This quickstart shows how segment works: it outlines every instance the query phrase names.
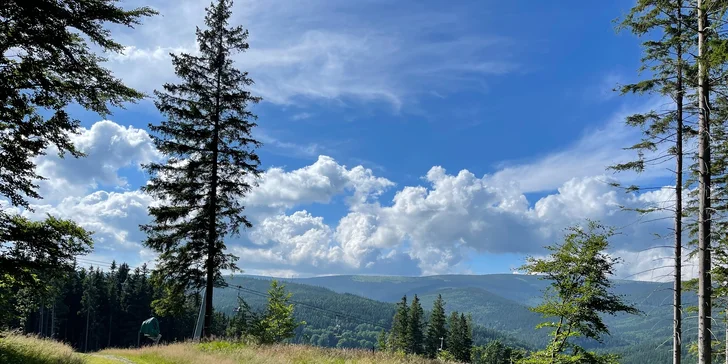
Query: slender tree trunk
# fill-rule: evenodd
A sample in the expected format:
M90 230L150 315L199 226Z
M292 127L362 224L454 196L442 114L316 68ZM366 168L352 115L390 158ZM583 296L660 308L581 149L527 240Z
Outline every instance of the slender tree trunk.
M51 313L51 325L50 336L51 338L55 338L55 326L56 320L55 309L56 305L55 298L54 300Z
M709 123L708 92L709 88L706 55L707 42L706 38L707 26L707 17L704 0L697 0L698 16L698 58L699 68L698 72L699 140L699 199L698 234L699 283L698 292L699 317L698 330L698 364L711 364L711 284L710 235L711 231L710 216L710 185L711 181L710 168Z
M220 37L218 48L218 56L214 63L218 66L217 72L215 109L213 117L214 121L211 147L212 151L212 171L209 201L208 244L207 275L206 292L205 300L206 300L205 314L204 337L210 337L211 333L213 314L213 288L215 267L214 266L214 258L216 254L217 229L217 193L218 181L219 125L221 114L220 108L221 98L221 76L223 64L222 41L222 33L219 28ZM222 27L223 23L218 26Z
M108 330L109 330L108 334L107 347L110 347L111 345L111 338L113 329L112 326L112 319L113 315L110 311L109 318L109 326Z
M674 224L675 234L674 259L674 297L673 318L674 322L673 339L673 364L681 364L682 306L681 302L682 256L681 250L682 246L682 182L683 166L683 97L684 97L682 73L682 43L678 40L676 52L677 53L676 110L676 176L675 195L676 199L675 210L675 220ZM682 19L681 10L683 1L679 0L677 5L678 32L678 36L682 36Z
M89 326L90 310L87 309L86 329L85 336L84 352L87 352L88 350L88 336Z

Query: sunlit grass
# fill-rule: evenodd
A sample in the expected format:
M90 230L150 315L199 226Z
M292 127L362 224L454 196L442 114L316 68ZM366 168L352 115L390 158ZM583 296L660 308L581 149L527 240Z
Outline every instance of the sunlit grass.
M0 335L0 363L45 364L83 364L87 363L83 356L73 352L72 348L64 344L49 340L30 336L26 336L4 333Z
M391 364L397 363L416 364L432 364L441 362L417 357L378 352L374 353L366 350L338 349L329 349L298 345L249 346L240 344L225 342L212 342L211 343L195 344L187 343L125 350L117 349L105 350L100 353L126 358L138 364L227 364L240 363L263 364Z

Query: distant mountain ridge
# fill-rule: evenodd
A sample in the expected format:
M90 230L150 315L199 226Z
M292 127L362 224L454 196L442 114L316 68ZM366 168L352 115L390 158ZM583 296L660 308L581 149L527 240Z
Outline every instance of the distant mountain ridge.
M395 304L405 295L410 299L417 293L425 310L429 310L438 294L442 295L446 302L446 310L472 313L474 322L485 328L488 337L497 337L512 343L521 343L530 347L542 347L548 339L548 330L535 330L535 326L545 320L528 308L540 303L548 282L536 276L505 274L487 275L450 275L415 277L342 275L305 278L281 278L294 294L294 298L326 306L336 304L338 310L372 318L385 325L390 324ZM671 338L672 318L672 283L664 283L623 280L614 280L613 292L622 295L642 311L642 315L626 315L608 316L604 318L612 334L604 339L602 344L591 341L581 343L586 347L624 354L623 363L643 363L636 358L648 348L661 358L669 358L671 346L663 344ZM265 290L269 277L250 277L236 276L232 280L246 280L247 284L256 284L259 290ZM696 320L685 320L684 325L684 341L688 342L694 339ZM694 293L683 293L684 306L694 305L698 302ZM335 323L330 320L318 326L329 327ZM349 330L357 331L355 325L348 324Z

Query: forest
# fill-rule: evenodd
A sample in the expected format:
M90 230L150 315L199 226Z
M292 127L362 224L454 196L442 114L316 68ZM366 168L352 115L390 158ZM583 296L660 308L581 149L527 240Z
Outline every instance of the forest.
M636 143L622 146L632 154L633 160L603 167L617 175L648 173L668 165L671 175L669 187L610 183L611 189L649 203L641 208L619 207L649 218L674 221L669 235L671 284L667 286L669 307L660 314L671 319L667 325L644 307L647 300L633 302L618 290L625 287L614 279L622 259L612 243L623 231L591 219L574 219L559 239L523 261L516 273L542 280L540 296L506 298L475 286L397 292L382 301L319 287L303 287L277 280L252 280L231 274L244 270L228 241L254 226L245 201L265 174L255 106L263 100L251 90L254 77L233 58L250 50L248 29L232 23L233 1L215 0L205 10L204 22L196 27L193 52L175 51L169 54L175 79L158 85L151 96L129 86L107 67L107 56L125 53L125 46L112 36L111 27L134 28L161 14L152 5L128 9L115 0L7 0L0 3L0 287L0 329L38 335L66 342L78 351L91 352L110 347L130 347L161 338L141 335L140 324L154 316L165 342L224 339L254 345L299 344L384 351L398 355L456 362L525 364L695 362L702 364L728 359L728 340L720 325L728 325L728 222L726 196L728 177L728 0L639 0L615 22L617 30L638 38L642 48L641 66L635 73L637 81L617 86L618 94L661 99L659 108L625 116L624 123L641 135ZM43 196L41 181L49 181L38 159L48 154L77 159L90 158L74 143L82 125L68 110L74 106L106 118L115 108L150 99L161 117L146 127L158 157L139 165L147 177L139 192L153 201L138 229L145 237L139 243L155 256L153 268L113 262L84 265L83 257L93 252L96 234L80 221L35 213ZM656 189L668 192L668 203L642 198ZM697 261L697 274L688 278L683 269L686 258ZM511 320L496 317L511 314Z

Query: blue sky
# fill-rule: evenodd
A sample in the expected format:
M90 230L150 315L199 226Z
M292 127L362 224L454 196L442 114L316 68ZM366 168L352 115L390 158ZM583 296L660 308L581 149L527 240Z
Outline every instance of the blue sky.
M634 1L457 1L236 1L232 22L250 29L250 51L236 57L237 64L257 82L251 90L265 100L253 108L260 118L256 134L265 144L259 151L266 172L259 190L247 199L255 229L228 241L229 250L241 256L240 266L250 273L295 276L350 273L377 274L503 273L521 264L525 254L542 254L541 245L557 241L563 228L590 216L622 228L638 218L619 209L619 205L637 205L670 199L667 190L632 196L610 189L605 182L612 177L627 182L669 184L669 175L663 165L642 175L614 175L604 170L607 165L630 158L621 148L638 139L639 133L623 126L623 116L663 105L652 97L622 97L611 91L617 84L637 80L640 54L639 40L627 33L616 34L613 20L628 11ZM117 111L104 122L96 115L73 108L85 129L77 141L90 154L86 161L61 161L51 155L39 161L39 171L54 179L42 185L46 197L35 210L74 217L97 233L97 251L87 259L106 262L112 259L153 263L154 254L140 244L144 237L135 226L146 221L145 209L152 201L137 190L147 181L138 164L161 158L149 141L146 125L162 120L149 99ZM127 6L150 5L162 13L134 30L113 28L114 34L127 48L123 55L110 55L109 68L130 85L147 92L175 80L167 52L195 51L194 27L201 24L206 0L123 1ZM631 224L614 244L613 252L627 262L619 272L623 277L656 266L667 252L658 249L640 253L647 246L664 244L648 236L651 231L666 231L667 223ZM654 272L636 278L661 279Z

